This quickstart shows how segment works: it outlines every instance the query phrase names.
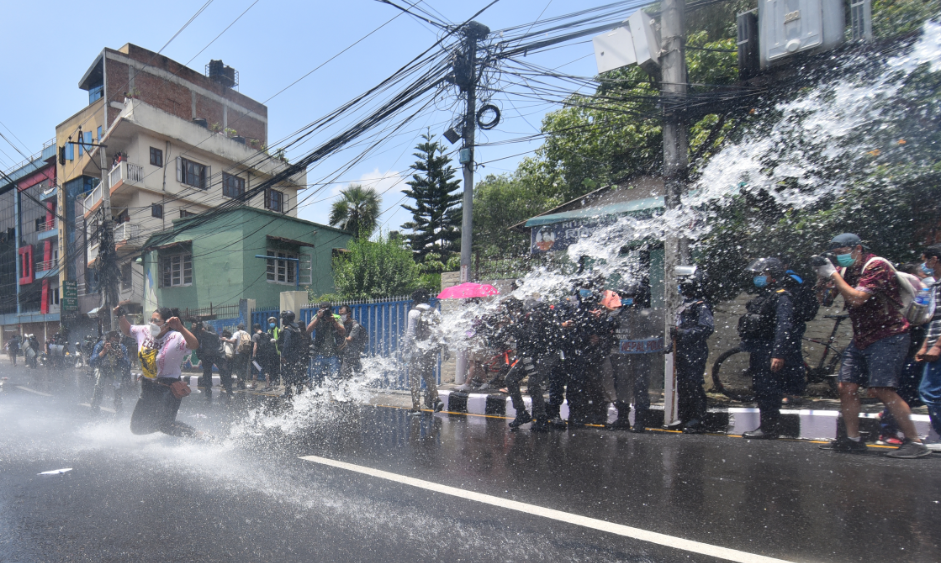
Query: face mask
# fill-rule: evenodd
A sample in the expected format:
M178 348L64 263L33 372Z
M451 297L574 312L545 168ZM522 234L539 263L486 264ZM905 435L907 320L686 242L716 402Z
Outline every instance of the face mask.
M935 274L934 273L933 269L928 267L926 263L922 263L921 266L922 271L928 276L932 276Z
M269 324L269 328L276 328L276 323L272 323L274 322L270 323Z
M838 264L842 267L847 267L852 266L855 261L852 257L852 253L846 254L837 255L837 260Z
M152 322L149 325L149 329L152 337L156 338L160 333L162 329L162 327Z
M342 314L340 316L342 322L346 322L348 318L348 315Z
M586 299L591 297L592 293L591 290L585 289L580 289L579 291L579 295L582 299Z
M632 306L634 301L633 298L624 298L626 299L622 299L622 305L625 306Z
M767 276L756 276L753 278L753 282L756 287L761 288L767 286Z

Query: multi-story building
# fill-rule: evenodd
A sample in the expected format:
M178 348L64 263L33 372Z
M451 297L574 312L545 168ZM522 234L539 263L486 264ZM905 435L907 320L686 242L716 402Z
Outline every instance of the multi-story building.
M118 50L104 49L79 82L79 88L89 91L89 105L56 127L56 141L59 148L60 211L65 220L59 234L67 250L60 278L78 282L80 310L86 314L100 306L95 271L102 219L102 189L109 189L115 240L121 276L120 299L138 309L144 305L144 275L139 258L143 244L152 233L172 227L172 220L197 214L236 199L246 205L288 216L296 216L297 192L307 187L304 171L247 199L245 195L256 185L284 171L288 165L278 157L267 154L267 107L236 91L238 74L218 61L211 62L204 75L156 53L128 44Z
M33 333L41 341L59 330L60 312L58 220L56 216L56 200L58 191L56 186L55 145L51 139L40 152L0 176L0 320L3 341L15 332L21 335Z

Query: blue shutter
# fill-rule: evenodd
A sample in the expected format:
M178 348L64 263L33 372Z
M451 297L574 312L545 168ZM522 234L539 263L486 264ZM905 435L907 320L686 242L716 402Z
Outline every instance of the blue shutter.
M92 132L86 132L84 133L85 139L85 143L89 145L93 144L93 136Z
M97 133L99 142L101 141L102 137L102 126L98 126L97 129Z
M65 148L66 156L66 160L70 161L74 160L74 145L71 143L67 143Z

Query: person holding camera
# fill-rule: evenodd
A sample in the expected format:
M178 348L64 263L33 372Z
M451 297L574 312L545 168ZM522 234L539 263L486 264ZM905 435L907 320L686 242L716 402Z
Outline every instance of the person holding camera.
M126 347L121 344L121 334L117 331L110 331L104 338L96 344L90 355L89 364L94 374L95 384L92 398L90 402L92 413L96 415L100 413L100 405L103 398L105 386L112 385L114 392L114 408L117 414L122 411L122 386L130 376L130 362L127 355Z
M854 453L866 452L867 448L861 437L859 427L860 400L858 389L861 384L867 386L869 395L877 398L889 409L906 439L901 447L885 455L896 458L916 458L928 456L931 452L922 444L911 419L909 406L897 393L900 377L910 345L910 324L902 312L903 303L901 286L894 268L891 263L872 254L856 234L844 233L830 240L827 251L834 255L843 272L839 272L827 256L813 256L811 262L819 277L818 286L834 290L843 297L853 329L853 339L843 354L839 375L841 409L847 434L821 448L835 452Z
M334 315L331 303L325 302L320 304L319 310L306 328L307 335L314 331L313 342L313 363L311 377L311 388L318 387L323 384L325 379L336 379L340 371L339 349L347 333L339 315Z

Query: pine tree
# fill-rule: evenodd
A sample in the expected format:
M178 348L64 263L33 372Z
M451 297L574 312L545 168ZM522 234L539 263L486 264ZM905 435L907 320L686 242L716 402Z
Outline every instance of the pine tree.
M421 262L427 254L433 252L441 256L445 256L458 249L460 235L462 193L457 191L460 187L460 181L454 180L455 170L451 165L451 159L444 154L444 147L432 139L429 132L422 136L423 141L416 146L417 152L413 155L419 159L410 167L415 173L407 184L412 188L404 193L414 200L414 206L401 205L412 213L413 220L401 226L405 229L413 231L405 237L411 247L417 261Z

